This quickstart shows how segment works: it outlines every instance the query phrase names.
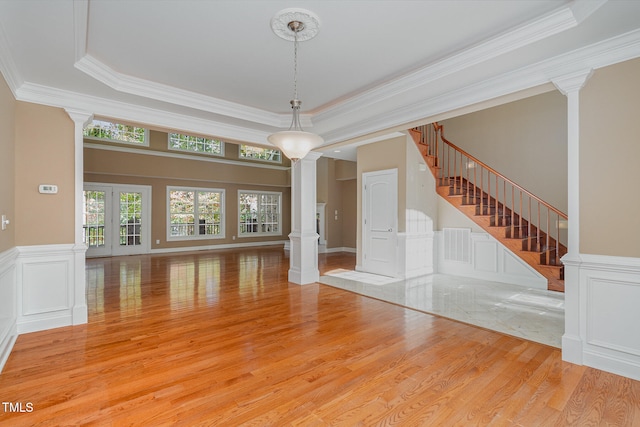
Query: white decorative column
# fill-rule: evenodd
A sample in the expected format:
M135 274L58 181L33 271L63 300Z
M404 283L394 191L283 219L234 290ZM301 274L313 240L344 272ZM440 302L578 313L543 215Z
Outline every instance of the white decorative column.
M292 164L291 178L292 182L291 193L291 210L292 220L290 237L290 268L288 272L288 281L302 285L317 282L319 278L318 261L318 235L316 231L316 161L323 154L315 152L309 152L305 157Z
M579 185L580 181L579 160L579 92L594 71L589 69L561 77L553 80L554 85L567 97L568 157L568 253L561 258L565 269L565 330L562 340L562 360L578 364L583 364L583 343L586 306L586 291L581 289L580 278L580 267L582 262L579 245L580 239Z
M88 319L88 312L86 300L85 261L85 255L87 248L83 240L83 190L84 180L83 175L84 171L83 160L83 131L86 124L93 119L93 115L83 111L77 111L66 109L67 113L74 123L74 151L75 155L74 168L75 179L74 190L75 197L74 210L75 214L74 223L74 241L73 250L74 256L73 271L74 297L72 313L72 325L87 323Z

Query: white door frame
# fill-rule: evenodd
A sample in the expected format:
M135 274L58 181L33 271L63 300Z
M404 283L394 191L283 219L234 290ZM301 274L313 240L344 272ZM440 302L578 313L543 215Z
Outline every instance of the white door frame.
M87 257L98 256L113 256L124 255L145 254L150 253L151 247L151 186L141 185L85 182L84 186L84 190L90 190L105 191L105 246L104 250L96 251L87 251ZM118 244L119 238L119 205L120 201L116 194L120 192L138 192L142 194L141 219L142 226L140 231L142 244L123 248Z
M362 173L362 246L363 250L362 259L362 270L370 273L396 277L398 264L398 252L397 248L398 234L398 168ZM385 178L389 185L390 190L388 200L373 200L370 189L372 181L381 179ZM384 206L390 209L383 210L389 215L383 220L384 224L375 225L371 218L371 212L376 212L376 205ZM381 243L387 248L380 252L380 247L372 251L372 243L375 239L377 243ZM377 227L376 231L372 229L372 225Z

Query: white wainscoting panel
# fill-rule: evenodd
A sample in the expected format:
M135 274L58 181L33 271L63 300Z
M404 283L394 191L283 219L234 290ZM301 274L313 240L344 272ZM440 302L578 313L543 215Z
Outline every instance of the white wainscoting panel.
M497 242L489 240L475 238L473 241L474 267L477 271L481 271L494 274L498 274L498 258L499 250L498 252Z
M70 296L70 273L71 263L65 259L59 259L40 262L33 262L23 263L22 268L22 316L28 316L59 311L69 310L72 302Z
M640 334L637 329L640 325L640 259L589 255L581 255L580 274L580 286L584 291L584 301L580 307L582 320L583 364L638 380L640 380Z
M8 358L17 337L17 314L16 305L17 301L16 278L16 261L18 254L17 249L13 248L0 254L0 372Z
M403 278L411 278L434 273L434 234L431 232L418 232L408 233L398 233L397 237L398 241L398 269L396 277Z
M465 245L450 247L444 247L451 240L445 239L444 231L437 231L435 235L436 239L436 260L437 272L441 273L481 279L547 290L547 280L534 269L489 234L482 232L470 232L470 262L454 260L466 260L466 254L451 254L452 249L467 250Z
M81 317L79 312L86 309L86 303L83 290L76 293L76 286L84 286L84 281L76 283L75 265L81 257L79 251L74 244L68 245L54 245L26 246L18 247L17 270L17 327L18 333L26 333L71 325L79 321L74 322L74 309L77 317Z

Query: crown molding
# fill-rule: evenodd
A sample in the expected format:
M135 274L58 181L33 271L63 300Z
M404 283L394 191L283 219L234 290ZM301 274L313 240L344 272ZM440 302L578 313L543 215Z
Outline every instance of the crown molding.
M245 120L264 125L281 128L289 124L290 115L274 113L211 97L194 92L147 80L120 73L88 54L73 64L75 68L117 91L199 110Z
M244 120L263 125L279 128L285 128L290 125L291 115L275 113L216 98L131 76L117 72L105 64L87 54L73 64L75 68L117 91L195 109L220 115ZM305 127L312 127L312 116L308 114L300 114L301 124Z
M388 112L384 112L348 126L323 133L324 140L330 144L359 137L385 129L396 128L409 123L427 119L431 117L492 99L552 82L561 80L569 76L582 74L585 70L596 69L640 57L640 30L635 30L630 32L525 67L452 91ZM316 119L316 124L321 125L321 121Z
M640 56L640 29L628 33L507 73L485 81L389 112L384 112L347 126L322 133L327 145L363 136L378 131L397 127L501 96L547 83L586 69L596 69ZM15 80L7 81L10 86L15 85L14 96L18 100L65 108L92 112L98 116L143 123L158 127L189 131L221 138L265 145L270 132L252 129L189 116L81 94L28 83L17 85ZM0 64L4 75L8 57L10 62L10 56L0 55ZM0 54L3 48L2 37L0 32ZM364 108L359 104L354 110ZM316 124L322 123L316 119Z
M314 112L314 120L318 122L326 120L345 114L361 105L369 105L411 91L448 75L452 74L559 33L575 27L607 1L599 0L594 2L574 1L540 17L506 31L494 37L435 63L398 78L385 85L379 86L342 102Z
M147 125L178 130L183 130L200 134L214 136L221 139L234 140L265 145L270 145L267 141L268 132L229 124L217 121L203 119L163 110L154 109L138 105L125 103L34 84L25 83L16 92L16 100L30 102L72 110L88 111L95 115L133 122L143 123Z
M332 127L330 122L340 117L353 116L382 100L404 94L442 77L577 25L605 2L576 1L550 14L507 32L479 45L352 98L314 114L301 115L304 127L310 127L312 117L316 126L328 130L322 133L327 145L341 142L386 129L391 129L511 93L541 85L586 69L595 69L640 56L640 29L592 45L455 90L434 98L428 98L405 107L379 113L346 126ZM24 82L13 61L4 31L0 25L0 69L16 99L69 109L76 109L107 117L214 136L223 139L266 145L269 132L170 112ZM120 74L86 53L89 2L85 0L74 0L74 11L76 68L83 68L114 89L145 97L253 122L256 128L266 129L266 125L279 128L287 128L292 117L287 114L276 114L231 103Z
M321 110L299 116L304 127L312 127L312 120L324 121L342 115L362 105L369 105L415 89L450 74L454 73L574 27L607 1L601 0L588 2L575 0L545 15L506 31L491 39L388 83ZM259 124L280 128L288 126L290 119L289 115L273 113L189 91L119 73L87 53L88 22L89 4L88 0L79 0L74 3L74 30L77 61L74 65L77 69L117 91L226 116L250 121Z
M555 86L560 92L566 96L570 93L579 91L584 86L587 81L593 74L593 69L588 69L580 71L551 80Z
M80 60L86 53L88 29L89 0L74 0L73 5L74 46L75 58L76 61Z
M287 114L279 114L208 96L198 93L135 77L118 72L86 52L87 48L89 19L89 0L75 0L74 5L74 42L76 62L74 64L75 68L100 82L117 91L208 112L225 116L249 121L255 123L280 128L285 128L290 124L291 116ZM312 127L311 114L300 114L301 124L306 127Z

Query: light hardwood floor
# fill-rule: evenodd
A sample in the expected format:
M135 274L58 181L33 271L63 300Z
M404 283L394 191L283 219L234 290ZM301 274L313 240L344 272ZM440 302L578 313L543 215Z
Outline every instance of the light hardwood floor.
M287 283L288 260L280 247L231 251L92 259L87 261L89 324L21 335L0 377L0 400L32 404L33 412L11 413L0 410L0 425L111 425L118 426L205 425L308 426L341 425L466 426L471 425L576 426L597 425L640 426L640 382L592 369L563 362L557 349L412 310L320 284L301 286ZM329 269L355 267L353 254L321 255L321 273Z

